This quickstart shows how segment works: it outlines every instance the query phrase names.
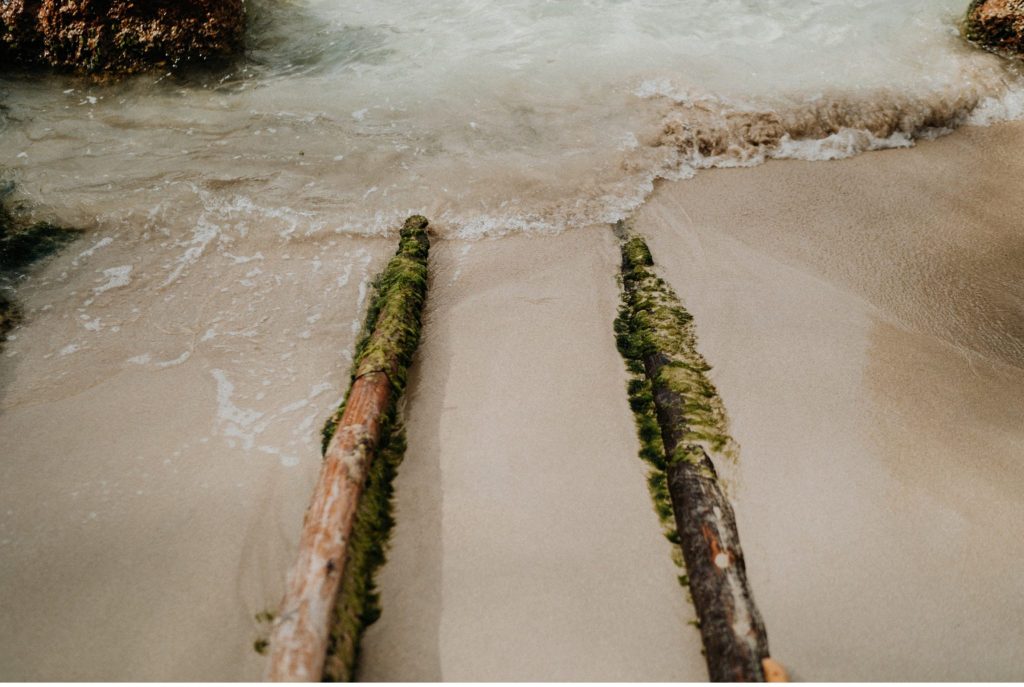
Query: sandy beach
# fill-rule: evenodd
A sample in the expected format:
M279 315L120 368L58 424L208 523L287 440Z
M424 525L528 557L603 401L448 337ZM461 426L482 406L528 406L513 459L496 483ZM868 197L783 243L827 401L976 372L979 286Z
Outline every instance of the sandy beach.
M834 163L774 162L750 170L713 170L686 182L661 185L634 220L696 321L701 346L732 419L733 435L743 447L732 490L753 588L766 620L773 654L800 678L811 680L1020 680L1024 637L1018 565L1024 555L1018 524L1024 519L1024 388L1022 255L1024 200L1016 187L1024 166L1016 153L1024 142L1024 125L967 128L910 150L884 151Z
M1024 330L1020 177L1024 125L968 128L908 150L878 152L839 162L770 162L757 168L712 170L685 181L660 184L633 221L691 314L741 449L738 465L726 469L755 597L764 615L773 654L801 680L1021 679L1020 521L1024 520ZM19 292L32 317L6 346L0 374L0 503L0 676L6 679L259 679L265 661L251 647L265 630L253 617L277 603L319 461L317 431L341 395L368 283L394 245L385 239L355 238L288 243L287 260L255 236L237 236L236 257L262 252L259 276L245 262L209 254L181 276L211 283L172 299L176 284L122 293L103 270L144 253L145 244L114 242L95 271L71 264L103 237L96 233L51 262ZM691 613L647 492L611 325L617 306L618 248L609 226L596 226L551 236L435 241L424 333L405 402L409 447L396 484L397 521L389 561L379 575L384 615L363 640L363 680L702 680L706 674ZM68 343L67 332L86 298L104 325L124 328L122 336ZM208 323L207 311L232 311L230 322ZM321 302L315 313L294 303Z
M605 226L543 238L514 237L473 243L444 242L432 254L433 279L417 366L408 396L409 450L396 483L397 520L391 556L380 576L384 616L365 636L362 679L371 681L614 680L706 680L698 632L686 623L695 617L676 578L679 574L652 508L625 391L626 375L610 331L619 301L614 276L619 259L617 242Z

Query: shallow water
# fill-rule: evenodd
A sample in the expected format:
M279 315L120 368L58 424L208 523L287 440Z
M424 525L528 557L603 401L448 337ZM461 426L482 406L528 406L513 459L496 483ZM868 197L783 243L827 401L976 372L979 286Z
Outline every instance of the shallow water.
M618 219L643 200L654 177L687 175L701 166L755 163L767 156L838 157L868 148L907 145L914 136L957 125L984 103L983 119L1020 114L1024 93L1019 77L994 57L965 45L956 32L962 0L696 2L592 0L588 2L448 0L423 6L401 2L254 2L248 58L228 72L180 79L146 76L114 87L67 79L0 80L6 110L0 157L14 161L24 192L81 223L166 225L170 219L189 232L203 214L296 215L295 233L381 233L411 211L425 212L446 232L468 236L521 229L551 231Z

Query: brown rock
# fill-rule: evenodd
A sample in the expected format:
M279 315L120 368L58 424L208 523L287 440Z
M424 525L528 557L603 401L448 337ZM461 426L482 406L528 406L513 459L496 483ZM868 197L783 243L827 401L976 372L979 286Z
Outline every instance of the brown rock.
M1024 59L1024 0L971 0L963 26L964 36L970 41L994 52L1004 55Z
M244 0L5 0L0 11L0 50L6 49L6 58L25 64L45 64L64 70L92 73L131 73L156 68L174 68L223 60L238 52L242 46L244 26Z
M37 24L41 0L0 0L0 59L4 65L14 62L34 62L31 56L40 57L42 50L42 38L38 31Z

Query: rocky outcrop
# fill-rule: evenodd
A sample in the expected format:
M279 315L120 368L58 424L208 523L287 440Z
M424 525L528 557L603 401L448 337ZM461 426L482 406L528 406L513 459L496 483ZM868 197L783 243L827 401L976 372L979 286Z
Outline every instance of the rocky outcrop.
M64 70L95 74L106 73L127 74L158 68L172 68L222 61L239 52L243 44L244 8L242 0L5 0L0 5L0 58L6 63L49 66Z
M963 26L964 36L970 41L980 46L1003 55L1024 59L1024 0L973 0L968 9Z

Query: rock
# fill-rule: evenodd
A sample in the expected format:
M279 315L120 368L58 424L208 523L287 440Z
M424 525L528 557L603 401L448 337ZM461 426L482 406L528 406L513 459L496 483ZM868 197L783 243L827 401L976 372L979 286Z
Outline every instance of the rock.
M6 295L30 266L37 261L55 252L78 236L77 231L60 227L46 222L31 223L15 215L8 206L7 197L13 189L13 185L0 183L0 344L4 343L8 332L21 320L21 312L16 302Z
M980 46L1003 55L1024 59L1024 0L971 0L963 26L963 34L970 41Z
M244 0L4 0L0 9L0 57L26 65L47 65L66 71L125 74L157 68L172 68L223 61L242 49L244 29Z
M20 318L20 314L16 305L5 296L3 292L0 292L0 345L6 340L7 333L16 325Z
M0 4L0 59L4 65L15 62L28 63L38 62L41 58L42 50L42 37L37 28L38 18L41 0L2 0Z

